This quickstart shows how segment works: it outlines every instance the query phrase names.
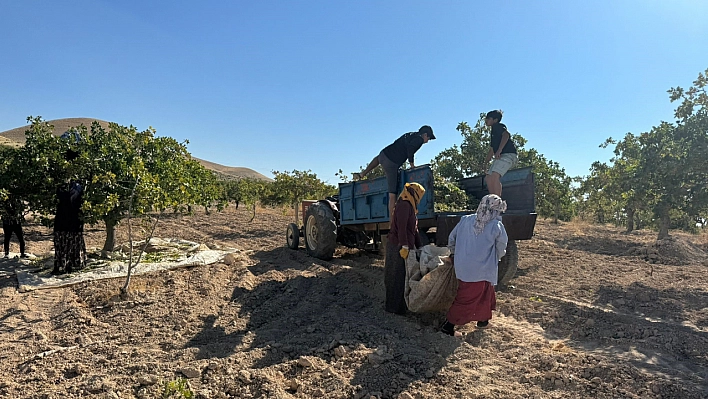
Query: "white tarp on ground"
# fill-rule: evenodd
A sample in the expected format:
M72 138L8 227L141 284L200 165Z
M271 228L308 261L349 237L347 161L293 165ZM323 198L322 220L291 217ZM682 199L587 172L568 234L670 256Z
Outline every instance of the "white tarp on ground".
M44 268L31 267L23 262L9 260L3 264L14 264L14 269L18 282L18 290L21 292L62 287L76 284L81 282L112 278L127 277L128 262L124 260L104 261L93 262L79 272L56 276L51 275L52 267L45 267L52 264L50 260ZM222 261L227 254L240 251L236 249L213 250L209 249L191 253L184 253L173 261L142 262L132 270L132 275L139 275L164 270L174 269L184 267L206 265ZM183 248L188 243L192 251L200 244L183 241L179 241ZM0 273L5 269L0 268Z

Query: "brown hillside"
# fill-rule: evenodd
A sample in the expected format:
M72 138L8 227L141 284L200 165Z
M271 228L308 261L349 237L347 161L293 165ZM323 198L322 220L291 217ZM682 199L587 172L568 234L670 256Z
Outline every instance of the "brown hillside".
M194 159L201 163L206 168L215 172L225 179L229 180L234 179L247 178L258 179L268 181L272 181L272 179L267 177L266 176L251 169L243 167L233 167L221 165L194 157Z
M273 179L271 179L251 169L243 167L235 167L225 166L194 157L206 168L216 172L223 178L229 180L243 178L251 178L269 181ZM63 119L51 120L46 122L54 126L53 134L58 136L72 127L78 126L82 124L89 129L94 120L98 121L104 128L108 128L109 122L91 118L65 118ZM0 133L0 145L17 147L22 145L26 142L25 131L29 128L29 124L24 126L9 130Z
M1 136L0 137L0 146L19 147L21 146L21 144L8 138Z
M59 136L71 127L75 127L82 124L88 128L89 128L95 119L91 118L66 118L61 119L46 121L50 124L54 126L53 134ZM29 125L23 126L0 133L0 136L22 144L24 144L26 140L25 136L25 132L29 127ZM101 120L96 120L105 128L107 128L109 122Z

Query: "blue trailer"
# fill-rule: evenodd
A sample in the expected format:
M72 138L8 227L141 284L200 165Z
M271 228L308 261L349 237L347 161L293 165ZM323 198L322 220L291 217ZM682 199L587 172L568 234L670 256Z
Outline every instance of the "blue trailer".
M296 224L289 224L287 231L287 243L290 248L298 249L300 237L304 237L306 250L311 255L320 259L328 260L332 258L338 244L356 248L378 250L390 229L387 186L385 176L374 179L339 184L339 195L315 202L308 201L309 205L303 213L303 227L299 228ZM515 241L531 239L536 221L534 187L534 177L530 167L511 170L501 179L503 186L503 196L508 208L502 219L509 236L506 255L499 263L499 284L506 284L515 274L518 263L518 249ZM427 190L418 207L418 222L423 244L434 243L438 246L445 246L449 235L461 217L474 212L435 212L434 183L432 171L427 164L416 168L399 172L399 193L406 182L417 182ZM458 185L469 195L476 198L481 198L488 193L484 181L484 175L459 180Z

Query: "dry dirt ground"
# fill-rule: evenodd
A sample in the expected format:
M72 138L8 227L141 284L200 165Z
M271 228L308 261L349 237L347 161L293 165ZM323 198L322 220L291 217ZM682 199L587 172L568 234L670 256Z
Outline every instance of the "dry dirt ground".
M383 261L380 255L340 248L331 263L285 248L285 230L290 218L275 210L260 210L254 222L248 224L249 213L229 207L223 213L170 218L160 223L157 235L236 247L244 250L234 262L170 271L134 278L131 299L120 300L117 296L122 280L102 280L60 289L18 293L13 275L0 279L0 396L14 398L160 398L165 392L165 384L183 379L197 398L708 398L708 272L706 236L675 235L679 238L653 247L654 232L642 231L627 235L614 227L539 221L534 239L519 243L520 269L511 286L498 293L498 309L487 331L464 326L465 339L447 337L436 330L444 314L395 316L384 312ZM52 249L48 230L31 224L27 229L30 251L39 255ZM101 245L105 233L93 229L86 234L88 247ZM126 241L121 229L118 242Z

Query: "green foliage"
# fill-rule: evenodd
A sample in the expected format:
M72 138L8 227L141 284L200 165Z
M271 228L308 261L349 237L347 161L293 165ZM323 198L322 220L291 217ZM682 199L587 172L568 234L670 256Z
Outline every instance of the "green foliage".
M298 220L298 208L302 200L309 199L321 199L333 195L337 193L337 188L322 181L311 170L303 171L294 170L291 172L272 171L275 177L272 186L271 194L269 201L275 205L285 205L292 206L295 211L295 220Z
M347 183L353 180L341 169L338 169L338 170L335 174L339 179L341 183Z
M531 166L535 177L535 188L536 212L543 217L552 217L556 220L570 220L575 214L575 201L571 185L573 180L566 173L564 168L560 167L559 163L548 159L533 148L526 150L517 146L519 161L517 167Z
M190 388L187 380L183 378L179 378L178 380L168 381L170 382L165 382L161 396L164 399L193 399L194 395Z
M454 145L450 148L444 150L437 155L432 162L433 170L448 181L454 182L466 177L486 173L487 167L484 163L484 161L489 149L490 135L490 128L485 126L484 121L485 114L481 114L473 129L467 122L460 122L456 129L462 135L462 142L460 146ZM515 141L518 138L514 136Z
M4 201L8 199L9 195L14 192L17 195L17 187L13 187L20 181L17 176L17 172L13 166L16 164L17 150L13 148L2 146L0 146L0 201Z
M708 165L705 158L708 154L705 150L707 129L702 132L696 130L694 134L686 134L686 125L676 125L664 122L649 132L641 134L639 139L643 148L642 157L639 163L639 169L647 178L646 188L653 213L659 224L659 238L666 237L671 226L671 211L679 211L689 217L697 217L704 214L708 208L708 195L706 191L708 180Z
M473 129L467 122L460 122L456 129L462 135L462 142L460 146L456 145L442 151L432 160L431 165L434 175L435 210L444 212L476 210L474 198L469 198L466 193L457 186L456 182L466 177L485 172L484 162L489 146L489 129L484 124L484 114L481 114Z
M272 186L272 194L271 201L276 204L291 205L298 205L302 200L309 199L320 199L335 194L337 190L334 186L327 184L319 179L316 174L310 170L304 171L294 170L291 172L272 171L275 177Z
M271 183L262 180L250 178L243 178L236 181L236 183L231 192L236 198L230 198L243 203L252 209L253 214L250 222L255 219L257 205L265 200L272 193Z
M70 176L74 173L62 155L69 146L62 147L62 142L51 134L53 127L45 122L39 117L26 119L31 123L29 129L25 132L27 141L25 145L12 152L12 157L6 158L7 164L2 173L3 179L2 186L7 187L8 191L19 196L34 211L40 216L40 220L47 223L46 215L53 214L55 206L54 194L60 182L64 182L64 176Z
M482 113L473 128L466 122L459 123L457 129L462 136L462 144L444 150L437 155L432 162L433 169L436 177L436 206L443 210L476 210L476 204L470 201L462 201L458 192L452 195L449 190L450 184L470 176L485 174L489 166L484 163L489 150L491 128L484 125L485 114ZM524 149L527 142L521 135L513 134L512 138L517 148L519 159L518 167L531 166L535 175L536 211L543 217L553 217L565 220L572 218L575 213L575 201L571 187L572 180L558 163L547 159L535 149Z
M222 186L224 197L227 201L234 201L238 205L242 200L242 196L240 191L239 180L221 180L220 182Z
M83 220L91 225L103 220L108 231L104 251L113 251L113 232L116 225L126 217L130 208L133 217L140 217L151 212L164 212L168 207L178 212L185 212L191 204L222 207L224 195L215 175L208 171L192 158L186 148L186 143L180 143L169 137L158 137L152 128L143 131L111 123L106 131L97 121L92 124L90 134L85 126L81 125L73 130L83 138L78 142L59 138L51 135L52 127L39 117L29 119L31 125L26 134L26 144L18 150L16 162L18 170L24 171L22 178L16 180L23 197L34 211L44 215L51 215L55 212L57 187L71 180L79 181L84 187ZM69 149L79 154L76 159L68 160L65 155Z
M451 212L469 210L475 210L476 208L471 208L470 199L466 193L461 189L455 183L448 181L438 174L434 173L434 184L435 212Z
M612 180L611 167L604 163L594 162L592 166L590 175L584 178L576 178L578 185L575 191L576 200L578 205L578 214L586 220L598 223L606 223L610 221L614 221L613 216L621 207L618 204L608 187Z
M625 221L629 232L636 223L642 226L650 225L659 229L659 238L667 237L670 227L693 231L708 213L708 123L708 95L706 91L708 70L697 78L689 89L673 88L668 91L672 102L681 101L675 111L676 123L662 122L649 131L639 135L627 134L622 140L616 141L610 138L600 146L616 145L610 165L594 163L590 176L580 182L578 195L583 202L582 208L595 213L598 220L603 222L608 215L615 223Z

